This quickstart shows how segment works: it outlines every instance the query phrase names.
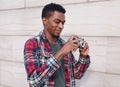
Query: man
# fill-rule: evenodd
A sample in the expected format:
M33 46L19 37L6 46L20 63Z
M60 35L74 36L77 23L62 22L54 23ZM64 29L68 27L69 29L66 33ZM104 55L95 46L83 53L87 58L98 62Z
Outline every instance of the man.
M90 59L88 55L89 48L87 43L85 43L85 47L82 49L79 48L80 44L79 40L73 40L74 38L78 38L78 36L76 35L71 35L71 36L67 42L60 38L60 35L64 27L65 19L65 10L61 5L53 3L50 3L45 6L42 11L42 20L44 28L43 31L41 31L39 35L32 38L26 41L28 42L25 43L24 52L24 61L28 79L28 81L30 85L30 87L75 87L75 79L80 79L83 75L88 67L90 63ZM76 61L72 53L72 52L77 50L78 48L80 53L79 59L80 60Z

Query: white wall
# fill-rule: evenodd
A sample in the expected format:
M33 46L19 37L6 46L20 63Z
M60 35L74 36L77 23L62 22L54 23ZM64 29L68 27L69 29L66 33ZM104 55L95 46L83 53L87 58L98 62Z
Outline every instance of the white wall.
M49 3L50 2L54 2L62 4L66 9L67 10L65 27L62 33L62 37L66 40L72 34L77 34L84 37L87 41L89 43L90 49L91 60L91 64L88 70L85 75L82 79L77 81L77 87L97 87L95 86L104 87L120 87L120 66L119 68L120 61L120 57L119 59L120 53L120 29L119 31L120 25L119 26L120 20L120 1L118 0L66 0L32 0L0 0L0 87L28 87L28 84L26 78L26 73L24 68L23 59L23 49L25 41L29 38L39 33L39 31L43 29L42 23L41 20L41 10L45 4ZM77 57L78 56L78 52L77 52L73 54Z

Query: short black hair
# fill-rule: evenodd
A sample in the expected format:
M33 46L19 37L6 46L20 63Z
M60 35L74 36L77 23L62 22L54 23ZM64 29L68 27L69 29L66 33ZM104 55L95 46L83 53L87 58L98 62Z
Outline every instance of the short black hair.
M51 12L57 11L61 12L65 14L66 10L63 8L64 7L59 4L51 3L49 4L48 4L45 6L44 7L42 11L42 18L45 17L46 17L46 18L51 16Z

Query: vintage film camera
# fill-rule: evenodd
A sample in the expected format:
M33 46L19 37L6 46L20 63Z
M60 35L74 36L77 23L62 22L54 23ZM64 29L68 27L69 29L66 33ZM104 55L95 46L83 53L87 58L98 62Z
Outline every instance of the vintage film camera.
M82 49L85 47L85 42L83 38L73 38L73 40L79 40L80 41L80 45L79 48Z

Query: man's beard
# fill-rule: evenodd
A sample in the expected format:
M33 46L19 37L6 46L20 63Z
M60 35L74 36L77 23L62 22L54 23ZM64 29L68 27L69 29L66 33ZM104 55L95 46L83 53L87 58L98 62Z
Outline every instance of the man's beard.
M52 34L53 37L57 39L61 36L57 36Z

